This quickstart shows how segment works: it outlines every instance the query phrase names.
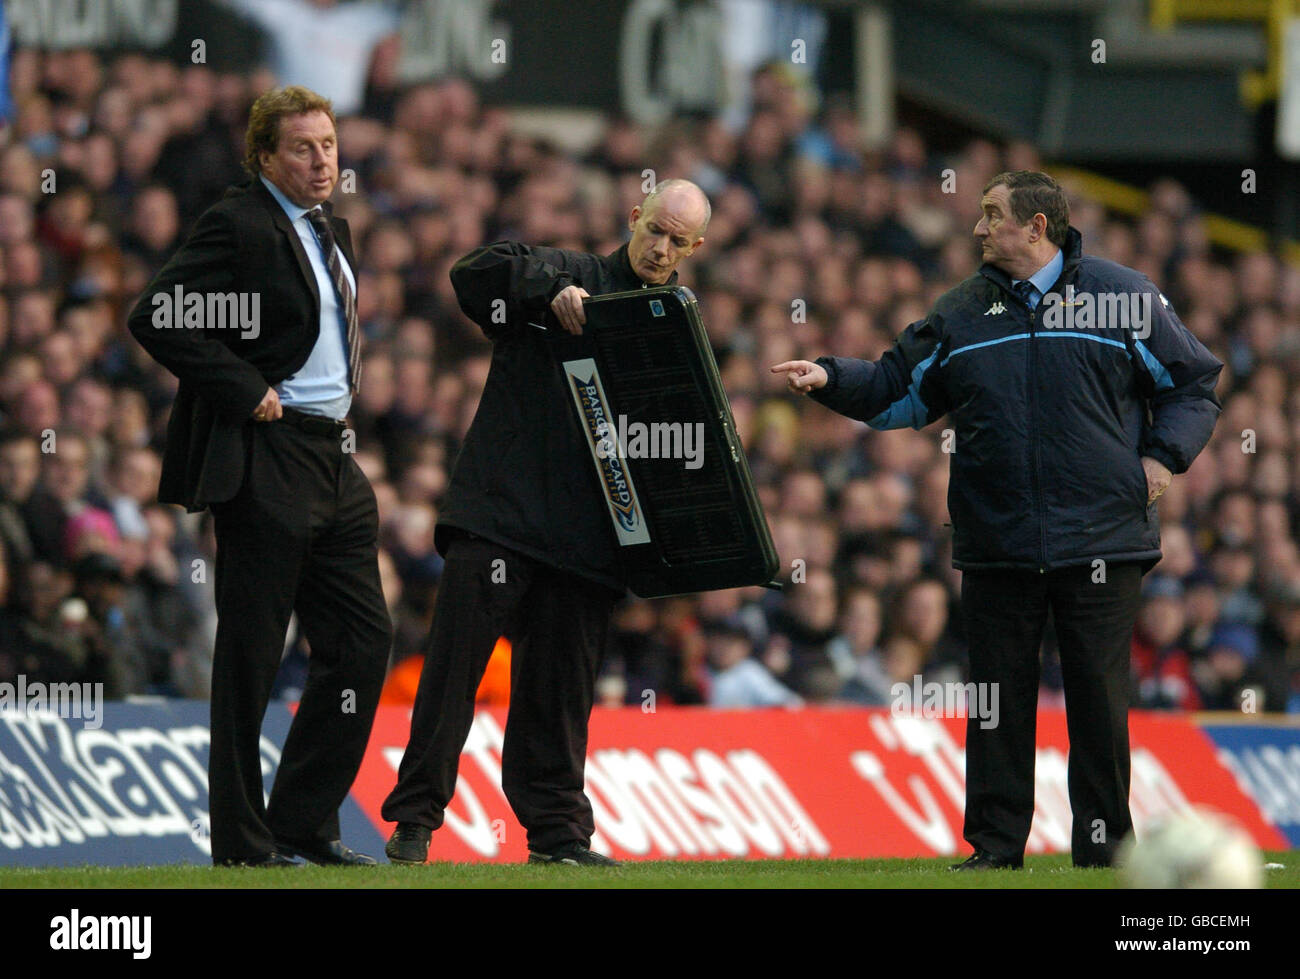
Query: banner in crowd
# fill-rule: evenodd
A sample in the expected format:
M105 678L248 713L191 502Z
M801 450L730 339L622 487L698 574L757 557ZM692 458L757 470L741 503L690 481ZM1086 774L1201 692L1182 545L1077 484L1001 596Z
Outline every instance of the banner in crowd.
M588 753L587 790L596 814L593 847L625 859L813 858L959 855L968 849L960 837L964 802L963 720L896 716L883 709L730 710L629 708L594 712ZM208 863L208 705L202 702L105 703L94 725L45 712L0 709L0 865ZM1161 811L1191 803L1206 804L1238 819L1264 848L1296 845L1300 749L1295 728L1235 725L1200 728L1188 717L1134 712L1131 809L1138 827ZM479 711L464 749L457 792L429 854L435 860L512 862L527 859L526 839L500 787L505 711ZM381 707L361 772L341 815L343 839L355 849L379 856L391 826L382 821L379 807L394 783L410 725L406 708ZM1038 723L1036 809L1028 853L1068 852L1070 842L1066 728L1063 712L1042 711ZM292 716L284 705L271 705L260 746L268 792Z
M544 0L420 0L406 8L402 26L403 48L400 75L407 82L458 74L476 83L485 99L514 105L577 106L620 112L638 123L656 124L682 113L735 110L748 97L748 74L763 63L782 62L812 81L825 81L821 70L832 19L841 28L852 25L812 4L746 0L571 0L562 9ZM836 87L846 89L853 83L850 70L837 62ZM565 30L559 22L581 26L581 30Z
M836 58L833 76L823 72L823 54L832 44L832 27L851 34L851 21L837 10L825 11L814 4L752 0L571 0L563 6L544 0L364 0L400 15L401 54L396 76L405 85L454 76L468 79L488 102L513 105L578 107L620 112L641 123L655 124L679 113L743 111L748 95L748 75L761 64L777 61L839 90L852 88L851 44ZM260 4L253 0L166 0L7 0L13 34L18 45L52 49L143 50L186 64L198 57L213 69L247 71L259 63L275 66L275 50L291 44L317 14L308 1Z

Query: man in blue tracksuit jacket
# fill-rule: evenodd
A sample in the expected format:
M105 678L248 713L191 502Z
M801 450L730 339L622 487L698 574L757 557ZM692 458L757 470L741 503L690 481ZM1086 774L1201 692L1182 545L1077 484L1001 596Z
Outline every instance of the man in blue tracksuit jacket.
M953 532L953 564L963 571L962 606L969 645L971 682L998 685L998 723L967 718L965 838L976 851L959 869L1020 867L1033 815L1035 728L1041 638L1050 608L1059 642L1070 743L1068 783L1073 816L1072 855L1076 866L1109 865L1120 841L1130 831L1128 710L1130 641L1139 603L1141 576L1161 558L1156 501L1175 473L1184 473L1209 439L1221 407L1213 391L1222 365L1183 325L1159 290L1140 272L1082 253L1081 235L1070 226L1066 193L1048 174L1015 170L995 176L984 189L976 235L985 261L977 273L941 297L927 317L909 326L877 362L831 357L774 365L791 389L877 429L924 426L948 414L955 432L948 502Z

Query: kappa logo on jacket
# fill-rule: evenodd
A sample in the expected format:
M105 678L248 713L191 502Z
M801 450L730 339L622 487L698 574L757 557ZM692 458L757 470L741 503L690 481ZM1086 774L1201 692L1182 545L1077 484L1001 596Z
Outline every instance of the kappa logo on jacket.
M1000 301L996 301L983 315L985 316L992 315L999 315L1004 313L1007 311L1005 306Z

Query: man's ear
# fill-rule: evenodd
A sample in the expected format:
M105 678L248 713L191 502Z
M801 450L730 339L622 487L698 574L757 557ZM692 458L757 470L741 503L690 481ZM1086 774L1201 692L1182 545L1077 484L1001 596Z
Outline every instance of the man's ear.
M634 230L635 226L641 215L641 209L640 205L635 205L631 211L629 216L628 223L629 230Z
M686 253L688 256L694 254L696 250L704 244L704 238L699 236L691 246L690 250Z

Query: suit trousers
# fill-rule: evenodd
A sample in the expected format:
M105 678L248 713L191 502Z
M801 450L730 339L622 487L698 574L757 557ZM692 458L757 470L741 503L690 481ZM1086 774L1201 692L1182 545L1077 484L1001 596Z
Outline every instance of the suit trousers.
M211 504L217 545L215 581L218 622L213 663L209 776L213 862L218 864L256 859L270 852L276 839L304 842L339 839L338 812L360 767L378 703L391 646L392 628L380 583L377 556L378 515L374 493L352 455L342 450L341 434L311 434L280 420L252 425L243 485L233 500ZM301 700L286 739L268 801L264 801L260 730L281 660L290 617L295 611L310 646L309 672Z
M1072 855L1075 866L1107 866L1132 824L1129 810L1130 764L1128 725L1131 639L1140 601L1141 568L1136 562L1106 563L1102 582L1090 564L1049 571L966 570L963 575L961 605L969 642L970 681L998 684L999 716L995 725L985 729L974 715L967 719L965 839L975 848L1005 859L1022 858L1033 818L1036 716L1040 671L1040 647L1049 608L1054 618L1064 685L1069 742L1068 791L1073 816Z
M588 844L594 829L592 807L583 790L588 724L594 698L594 686L609 628L610 615L617 596L608 588L552 567L477 536L457 533L447 549L406 749L396 785L383 804L383 819L439 828L455 791L459 759L474 717L476 692L496 641L503 634L512 641L511 692L502 753L502 790L527 834L529 849L547 851L569 842Z

